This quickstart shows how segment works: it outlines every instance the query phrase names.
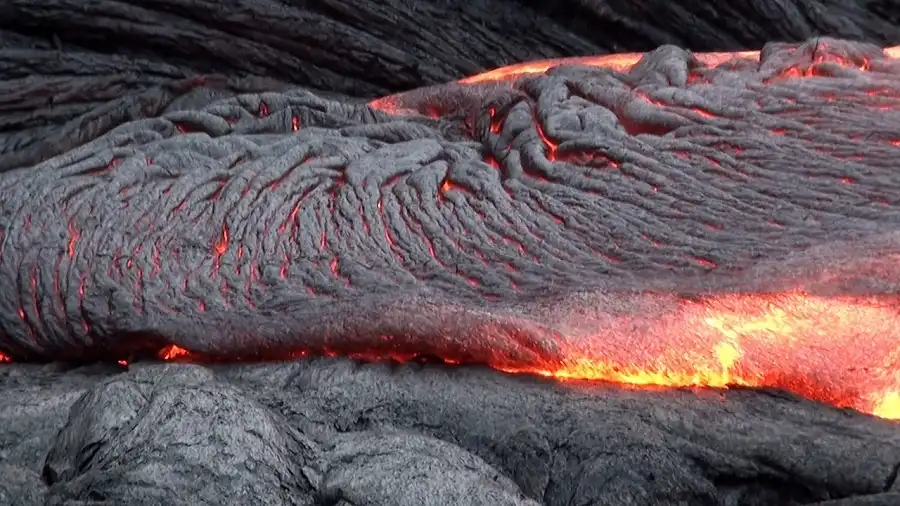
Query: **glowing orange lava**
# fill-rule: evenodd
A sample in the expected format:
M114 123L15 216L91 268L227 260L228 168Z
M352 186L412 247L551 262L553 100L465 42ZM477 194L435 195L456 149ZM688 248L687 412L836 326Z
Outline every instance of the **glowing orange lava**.
M820 297L797 293L710 296L702 300L670 298L679 301L661 314L614 316L602 319L603 324L589 333L575 332L559 341L562 359L552 363L524 364L518 367L487 361L486 365L510 374L531 374L563 381L598 381L640 386L729 388L733 386L780 389L835 406L854 409L887 419L900 420L900 298L894 296L848 297ZM366 361L392 360L404 363L415 359L415 354L358 351L347 358ZM171 344L158 352L161 361L204 361L202 356ZM315 354L334 357L335 353L298 350L285 358L296 359ZM457 365L460 361L447 359L447 365ZM0 354L0 362L10 362L9 358Z
M639 62L644 55L643 53L621 53L608 55L564 58L533 61L504 67L462 79L458 82L465 84L469 84L512 80L524 75L542 73L554 67L565 65L576 65L606 68L621 72L626 71ZM750 59L759 59L759 51L694 53L695 57L706 65L713 67L735 58Z
M159 358L163 360L170 360L185 359L190 357L190 353L186 350L174 345L170 345L163 348L158 354Z
M506 372L536 374L564 380L600 380L634 385L726 387L731 386L778 388L836 406L856 409L890 419L900 419L900 305L895 299L849 297L827 298L796 294L730 295L699 302L685 302L680 309L647 325L632 318L618 319L601 333L582 342L571 344L565 362L542 369L517 369L505 368Z
M471 85L513 81L524 76L543 73L555 67L566 65L576 65L606 68L625 73L642 59L644 53L620 53L598 56L573 57L532 61L506 66L458 80L458 84ZM729 61L738 59L759 61L760 51L741 51L739 52L722 52L692 53L697 60L710 67L715 67ZM379 98L369 102L369 106L390 114L404 115L411 112L404 107L404 92ZM900 59L900 45L882 49L886 58Z
M552 68L564 65L576 65L606 68L621 72L627 71L642 59L644 53L621 53L609 55L565 58L533 61L503 67L459 80L461 84L470 84L513 80L524 75L543 73ZM723 52L693 53L696 59L711 68L734 59L759 60L760 51L742 51L740 52ZM884 48L884 53L887 58L900 59L900 46Z
M567 338L561 343L563 359L555 363L527 364L517 367L496 363L488 365L506 373L539 375L562 381L599 381L638 386L727 388L733 386L782 389L823 403L854 409L888 419L900 419L900 300L893 297L819 297L795 293L717 296L700 301L682 301L677 308L661 315L618 317L604 320L604 326L587 335ZM361 351L348 358L367 361L390 360L406 362L416 357ZM158 354L162 360L192 360L192 353L176 346L168 346ZM300 349L292 358L298 358L312 354ZM448 365L459 364L454 360L447 360Z

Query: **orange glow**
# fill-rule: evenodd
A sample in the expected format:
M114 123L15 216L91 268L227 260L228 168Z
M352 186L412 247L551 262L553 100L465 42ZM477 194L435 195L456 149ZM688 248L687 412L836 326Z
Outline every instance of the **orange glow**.
M172 360L185 359L190 357L190 353L186 350L177 346L173 345L169 345L160 350L158 354L159 358L163 360Z
M869 413L882 418L900 420L900 299L892 296L852 297L821 297L797 293L774 294L737 294L687 300L663 296L664 300L675 304L661 314L604 315L593 331L564 333L557 343L561 358L553 362L512 364L508 360L488 359L477 362L511 374L532 374L564 382L595 381L638 386L727 388L732 386L781 389L820 402ZM341 354L330 350L299 350L285 355L286 361L314 355L341 356L356 360L409 362L418 355L377 348L378 342L373 349ZM204 356L171 344L158 352L159 360L205 362ZM444 361L448 366L462 363L459 357L449 354ZM559 319L561 329L569 322L577 324L581 316ZM9 362L9 358L0 354L0 362Z
M565 65L571 65L590 66L610 69L620 72L627 71L641 60L643 53L622 53L599 56L576 57L533 61L506 66L459 80L463 84L471 84L488 82L509 81L527 75L543 73L552 68ZM709 67L715 67L733 59L759 60L760 51L741 51L739 52L724 52L692 53L696 59ZM900 59L900 46L884 48L884 53L887 58Z
M662 317L648 329L629 319L619 319L599 336L569 346L568 358L559 364L544 368L503 368L506 372L535 374L565 380L596 380L635 385L653 385L669 387L723 387L734 386L778 388L836 406L856 409L890 419L900 419L900 311L888 301L877 298L826 298L798 294L734 295L713 298L702 303L685 303L677 312ZM628 333L633 345L623 349L616 337ZM633 334L637 327L641 335Z
M609 69L620 72L627 72L644 57L644 53L622 53L598 56L590 56L540 60L510 65L458 80L456 84L471 85L511 82L525 76L543 73L555 67L566 65L590 66ZM424 90L414 91L385 96L368 102L370 107L389 114L400 115L417 114L416 107L411 105L422 98L410 98L420 93ZM734 59L759 61L760 51L741 51L739 52L723 52L693 53L695 58L708 67L715 67ZM815 75L815 69L806 69L790 68L782 74L780 78L795 78ZM891 59L900 59L900 45L882 49L885 57ZM427 116L432 117L440 116L429 106ZM434 91L425 90L426 94L436 92L441 86L437 86ZM867 61L859 69L868 70ZM491 127L493 132L498 125L492 121ZM824 61L817 58L817 63ZM417 113L426 114L422 110ZM702 115L704 111L696 111Z
M555 67L566 65L575 65L605 68L620 72L626 72L641 60L645 53L620 53L598 56L573 57L531 61L507 66L461 79L456 83L467 85L513 81L524 76L543 73ZM759 61L760 51L740 51L738 52L722 52L692 53L696 59L709 67L715 67L734 59ZM370 102L368 106L390 114L404 115L411 113L405 106L405 94L401 93L376 99ZM900 59L900 46L883 48L885 57L892 59ZM783 77L802 77L802 73L794 68ZM866 70L868 65L864 65L861 69Z
M228 248L229 244L229 230L226 224L223 223L220 236L214 247L214 250L217 257L224 255Z
M559 344L563 359L552 363L514 365L488 360L486 365L510 374L531 374L563 381L598 381L638 386L727 388L732 386L781 389L834 406L850 408L885 418L900 420L900 300L890 297L820 297L796 293L713 296L701 301L681 301L676 308L661 315L617 317L603 320L603 326L586 335L564 337ZM416 354L362 350L345 356L355 360L409 362ZM160 359L181 361L202 358L172 344L159 352ZM335 352L299 350L289 358L317 355L336 356ZM444 363L455 366L461 362L449 356Z
M620 53L610 55L564 58L533 61L504 67L459 80L463 84L472 84L486 82L507 81L526 75L543 73L552 68L564 65L576 65L606 68L621 72L627 71L644 57L644 53ZM759 59L759 51L745 51L741 52L727 52L693 53L696 58L708 66L713 67L735 58L746 59Z
M80 238L80 233L74 226L71 222L68 225L69 240L67 246L67 254L70 258L74 258L76 251L76 247L77 243Z

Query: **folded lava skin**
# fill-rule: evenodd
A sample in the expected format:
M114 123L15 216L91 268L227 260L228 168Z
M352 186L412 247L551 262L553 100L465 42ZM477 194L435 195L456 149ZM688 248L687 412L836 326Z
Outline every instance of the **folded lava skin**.
M900 393L895 367L897 320L892 309L900 179L894 165L900 149L897 75L900 63L875 45L817 38L803 44L769 44L754 58L736 58L710 66L681 48L662 46L626 70L564 65L543 73L498 81L450 83L380 99L370 105L325 99L303 90L243 95L204 102L175 100L157 116L128 122L60 156L3 173L0 184L4 225L0 270L6 290L0 302L0 352L14 360L116 360L159 352L169 346L214 359L276 359L323 353L365 357L424 356L518 371L547 371L560 375L618 379L643 373L692 378L697 371L740 365L717 382L792 388L825 401L871 411ZM772 303L788 313L786 326L746 332L750 320L768 319ZM829 322L825 316L842 311L862 320ZM813 377L817 394L794 377Z
M714 12L689 2L569 2L570 15L541 2L318 3L305 7L259 2L106 2L81 8L55 1L5 3L0 9L3 68L0 145L0 358L4 366L0 467L9 478L0 495L11 504L224 504L421 504L896 504L900 435L888 418L900 418L900 318L897 296L900 232L900 55L895 13L887 2L759 2L755 9ZM196 364L147 364L127 370L24 364L28 362L132 362L150 357ZM740 387L729 392L636 390L596 382L673 387ZM439 361L443 366L357 366L347 360ZM490 67L521 61L529 63L462 78ZM591 58L611 49L647 52ZM292 359L282 365L236 363Z

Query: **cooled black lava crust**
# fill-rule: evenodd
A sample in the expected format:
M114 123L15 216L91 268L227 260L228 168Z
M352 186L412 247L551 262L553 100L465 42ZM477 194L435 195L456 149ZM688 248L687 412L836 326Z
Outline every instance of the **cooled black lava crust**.
M268 365L136 365L129 370L18 365L0 370L0 446L0 500L5 504L127 505L473 505L742 505L893 506L900 498L896 477L900 453L898 424L766 391L631 391L616 386L566 385L479 369L355 364L347 360L327 359Z

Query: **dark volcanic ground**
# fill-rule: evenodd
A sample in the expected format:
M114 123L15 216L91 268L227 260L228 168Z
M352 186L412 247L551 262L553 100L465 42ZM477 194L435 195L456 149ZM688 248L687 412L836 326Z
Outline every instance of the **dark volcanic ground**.
M900 7L889 1L757 0L732 6L687 1L455 2L134 1L90 3L41 0L0 2L0 355L15 362L0 367L0 505L310 504L322 506L496 504L599 505L764 505L875 506L900 504L900 432L896 423L763 388L685 391L560 382L492 370L560 370L581 358L616 368L695 365L691 354L726 342L741 360L735 375L872 411L871 395L900 390L900 319L896 295L900 280L900 62L880 49L899 42ZM653 50L630 70L568 65L501 83L442 84L489 67L538 58L619 52ZM782 312L791 330L736 331L719 320L757 306ZM465 365L365 365L337 358L249 364L221 363L241 359L305 357L311 354L446 361ZM759 56L707 65L688 51L756 49L767 43ZM190 350L198 365L146 361L171 345Z
M190 365L137 365L126 371L97 367L67 370L57 366L21 366L0 370L0 443L2 447L0 502L12 505L50 504L290 505L743 505L894 506L900 501L897 473L900 463L900 434L897 424L826 407L778 393L761 391L631 391L615 386L563 385L479 369L408 366L358 365L345 360L312 360L286 364L206 367Z

